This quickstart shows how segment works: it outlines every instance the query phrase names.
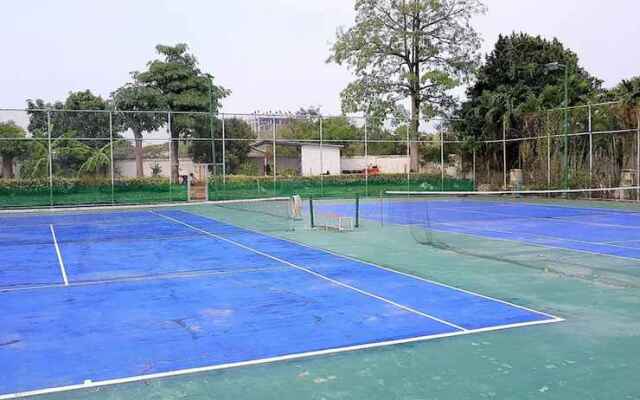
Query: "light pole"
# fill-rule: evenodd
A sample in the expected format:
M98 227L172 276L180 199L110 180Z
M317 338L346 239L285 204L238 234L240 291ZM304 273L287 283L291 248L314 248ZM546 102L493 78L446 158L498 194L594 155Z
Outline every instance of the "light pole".
M555 62L544 65L548 71L553 71L564 68L564 115L563 132L564 138L563 161L563 184L565 189L569 189L569 177L568 154L568 136L569 120L568 116L569 98L568 92L569 70L568 65Z

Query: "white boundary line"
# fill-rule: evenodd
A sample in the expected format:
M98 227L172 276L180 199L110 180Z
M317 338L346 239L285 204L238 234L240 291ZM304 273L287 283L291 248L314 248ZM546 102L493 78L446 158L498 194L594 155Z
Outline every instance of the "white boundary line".
M0 287L0 294L24 291L45 289L60 288L67 286L72 287L77 287L103 285L134 282L163 280L176 279L184 279L201 277L231 275L241 273L266 272L286 269L288 267L283 266L279 267L255 268L250 268L235 270L224 271L208 270L210 271L202 270L186 271L154 275L125 276L108 279L80 281L71 282L67 285L63 284L47 284L26 286L8 287Z
M59 393L83 389L88 389L156 379L166 378L199 373L287 361L319 356L377 348L396 345L414 343L431 340L488 332L555 323L564 321L564 319L553 315L473 292L437 282L410 274L398 271L348 256L338 254L331 251L318 248L289 239L268 235L251 229L239 227L246 230L254 232L262 235L333 255L340 258L347 259L366 265L436 285L476 296L549 317L551 319L546 320L512 324L508 324L478 329L463 330L442 334L431 335L379 342L294 354L240 362L223 364L151 374L102 381L88 382L81 384L50 388L2 395L0 393L0 400L14 399L39 395ZM206 219L211 219L201 215L196 215ZM216 237L208 232L205 234ZM88 284L101 284L99 282ZM242 247L246 247L238 243Z
M0 215L6 214L24 215L46 213L66 213L70 212L85 213L90 213L98 211L123 211L144 209L165 208L174 208L221 204L221 205L237 203L239 202L248 203L279 201L290 200L290 197L265 197L263 198L236 200L224 200L196 202L189 202L137 204L131 204L96 206L86 205L88 206L65 207L46 207L22 209L21 208L11 209L0 209Z
M222 364L150 374L102 381L90 381L80 384L58 387L0 395L0 400L7 400L39 395L59 393L83 389L87 389L165 378L244 367L253 366L277 362L291 361L305 358L371 349L404 344L414 343L452 337L524 327L554 323L559 321L553 320L546 320L533 322L510 324L472 330L458 331L448 333L431 335L357 345L293 354L239 362Z
M405 276L411 278L428 283L443 287L475 296L507 305L537 314L546 316L552 319L552 322L561 322L565 320L560 317L502 300L488 296L435 281L405 272L399 271L370 262L353 257L337 253L330 250L319 248L292 239L275 236L264 233L245 227L239 227L239 228L278 240L280 240L325 253L337 257L353 261L379 269ZM208 217L197 214L197 216L220 223L232 225L224 222L214 220ZM515 240L503 239L511 242L523 243ZM440 231L444 233L453 233L446 231ZM477 236L486 240L488 238ZM562 250L571 250L567 249L558 248ZM471 237L476 235L467 235ZM409 226L407 225L398 225L401 226Z
M53 225L49 225L53 240L57 256L59 263L60 269L64 283L65 287L69 285L69 283L65 267L61 253L56 236L54 227Z
M467 329L447 321L425 313L369 292L328 277L316 272L285 260L252 248L235 241L223 237L199 228L184 222L177 219L150 211L152 213L160 217L185 226L209 236L218 239L263 256L287 265L291 267L332 283L359 293L394 306L409 312L446 325L461 331L467 331Z
M476 234L450 231L439 229L431 229L432 231L446 234L467 236L485 240L495 240L516 243L529 246L572 252L578 252L603 257L610 257L638 262L640 262L640 259L636 258L616 255L594 252L586 250L575 249L528 242L521 240L502 238L489 237ZM421 226L423 225L409 224L398 224L394 223L393 225L406 227L415 226ZM514 233L512 232L501 232L504 233Z
M616 245L608 242L593 242L583 241L575 239L563 238L562 237L522 232L516 232L509 230L487 229L479 229L482 231L519 235L525 234L533 236L534 238L545 239L551 239L560 242L570 242L588 245L601 246L605 246L623 249L640 251L639 248ZM464 227L455 223L436 223L433 225L449 226L464 229ZM506 239L509 240L518 241L522 243L527 243L526 239ZM592 252L592 253L608 256L616 256L603 253ZM440 230L442 232L457 233L459 232L444 231ZM564 248L567 250L575 250L570 248ZM413 224L409 226L421 226ZM488 236L485 238L494 239ZM431 230L438 231L436 228ZM477 236L483 237L478 234ZM585 252L591 252L587 250Z
M624 249L633 250L640 250L639 248L629 247L618 245L612 244L612 242L594 242L584 241L576 239L565 238L561 237L534 233L530 233L525 231L521 232L515 232L511 230L501 230L490 228L487 229L483 228L479 228L479 230L493 232L523 235L521 234L534 236L535 238L546 239L551 239L556 240L560 242L572 242L576 243L600 246L606 246ZM437 223L437 222L432 225L450 226L464 229L464 226L459 223ZM411 226L421 226L418 224L411 224Z

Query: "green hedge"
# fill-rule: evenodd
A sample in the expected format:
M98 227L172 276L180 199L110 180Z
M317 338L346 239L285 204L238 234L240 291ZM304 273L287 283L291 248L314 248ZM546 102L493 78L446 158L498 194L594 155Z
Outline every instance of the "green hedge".
M408 186L406 174L386 174L384 175L369 176L367 184L363 175L342 175L318 177L290 177L278 176L275 185L272 177L228 176L223 184L221 177L212 177L209 183L210 199L235 199L293 195L339 197L359 195L364 196L375 196L387 190L403 190L438 191L442 190L469 191L474 189L472 181L446 178L442 183L440 176L413 173ZM145 204L187 201L186 185L170 184L169 178L137 178L117 179L112 189L110 178L85 179L54 178L51 191L47 179L21 180L0 180L0 207L21 207L108 204Z
M406 174L386 174L382 175L369 176L367 181L363 175L341 175L318 177L278 177L274 186L273 177L228 176L223 184L221 177L212 178L209 184L210 198L217 199L247 198L269 196L290 196L296 194L304 196L331 196L335 197L356 195L367 196L376 196L382 192L389 190L446 191L473 191L473 181L447 178L442 182L441 177L427 174L412 174L408 185Z
M112 189L111 179L85 179L53 178L51 190L49 181L40 179L34 180L0 180L0 207L24 207L73 205L120 204L140 204L187 200L186 187L178 185L171 185L167 178L147 178L117 179Z

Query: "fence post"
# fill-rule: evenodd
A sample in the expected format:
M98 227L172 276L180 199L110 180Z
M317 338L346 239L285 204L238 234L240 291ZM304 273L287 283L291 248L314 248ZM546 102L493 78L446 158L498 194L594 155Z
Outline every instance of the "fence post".
M221 114L222 122L222 175L223 189L226 185L226 130L225 121L226 117L224 113Z
M588 109L588 122L589 144L589 187L593 189L593 139L592 116L592 106L589 102ZM591 197L591 191L588 196Z
M636 185L637 187L636 192L637 201L640 201L640 107L636 109L637 125L636 142L637 146L636 151Z
M273 192L275 197L277 191L277 161L276 138L276 120L275 116L272 116L272 135L273 157Z
M502 141L503 147L503 186L504 190L507 190L507 165L506 144L506 136L507 122L506 118L503 117L503 137Z
M172 202L173 200L173 161L172 150L173 144L171 126L171 113L172 112L168 111L167 116L167 125L169 137L169 192L170 196L169 201Z
M365 113L364 130L364 146L365 168L365 196L369 197L368 196L368 170L369 166L368 159L368 113Z
M441 172L441 191L444 191L445 176L444 157L444 132L441 128L440 135L440 150Z
M51 115L51 111L47 111L47 122L48 144L48 164L49 186L49 194L50 206L52 207L54 206L53 199L53 168L52 161L53 163L52 144L52 130Z
M408 120L407 122L406 133L407 144L406 142L406 152L408 164L407 167L407 190L410 191L411 189L411 165L410 144L410 124Z
M319 125L320 145L320 193L322 197L324 194L324 159L323 136L323 117L324 116L320 115ZM304 176L304 172L302 170L303 174Z
M113 137L114 139L113 132L113 115L112 111L109 111L109 124L110 146L110 162L111 184L111 201L112 205L115 204L115 185L114 164L114 148Z
M549 126L550 122L549 111L546 111L546 122L545 126L547 133L547 189L550 190L551 188L551 131Z

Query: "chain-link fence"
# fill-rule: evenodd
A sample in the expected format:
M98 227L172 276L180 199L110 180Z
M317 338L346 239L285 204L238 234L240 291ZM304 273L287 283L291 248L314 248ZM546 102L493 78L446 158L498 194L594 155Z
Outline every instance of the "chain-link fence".
M637 109L618 103L603 103L526 115L497 128L494 136L470 137L457 131L455 120L434 120L422 124L418 136L413 136L406 120L375 121L348 116L235 114L157 111L152 112L0 109L0 157L1 161L0 207L159 203L205 199L216 200L298 195L307 196L376 196L387 190L456 191L503 189L554 189L632 186L640 184L640 114Z

